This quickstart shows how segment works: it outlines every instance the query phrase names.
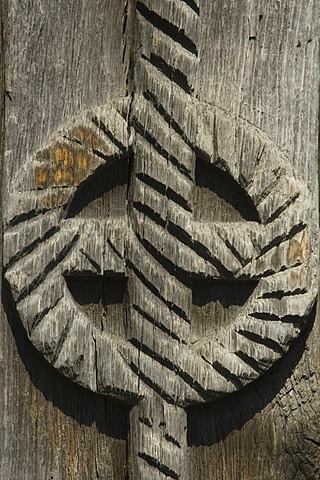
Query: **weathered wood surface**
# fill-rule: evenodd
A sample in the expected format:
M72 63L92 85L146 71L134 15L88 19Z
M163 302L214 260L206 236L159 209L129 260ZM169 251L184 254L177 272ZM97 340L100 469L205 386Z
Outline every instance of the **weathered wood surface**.
M253 431L272 417L293 419L286 410L295 410L290 392L280 392L294 381L288 375L299 371L299 344L304 345L300 330L310 331L317 289L316 260L317 222L315 173L316 149L316 37L310 29L313 4L303 14L294 2L286 9L276 3L241 2L234 4L163 1L111 4L106 9L96 3L84 12L72 2L57 5L62 22L55 23L46 9L25 6L30 16L22 17L23 4L9 8L7 25L33 21L36 28L26 29L28 54L15 64L22 41L10 28L8 47L6 133L4 186L9 190L4 208L5 237L4 264L20 317L30 339L58 370L83 386L131 403L146 398L130 412L129 469L132 478L316 478L317 461L310 448L301 463L297 453L289 471L284 454L292 445L274 429L274 440L261 440L263 464L255 468L253 459L242 466L239 456L253 448L244 423L261 408L266 408L254 421ZM92 441L102 445L112 459L94 472L94 461L85 461L90 444L76 454L80 468L72 471L68 450L63 466L53 474L79 478L121 478L125 471L123 423L126 411L94 396L98 409L107 408L106 424L121 423L114 431L118 441L108 437L108 427L89 430ZM279 360L272 371L241 392L205 407L191 407L188 421L183 409L241 389ZM307 392L315 373L316 355L311 332L310 350L315 356L303 381L307 407L316 405ZM56 379L60 409L64 411L64 387L81 393L80 411L87 394ZM13 304L5 300L18 345L20 336ZM316 446L313 433L306 437L311 424L305 419L301 434ZM8 363L8 395L17 395L10 382L13 364ZM5 429L5 459L14 437ZM29 458L29 469L39 468L38 452ZM233 427L241 425L242 450L237 443ZM258 401L255 391L265 388L267 400ZM53 414L48 405L39 400L38 408ZM61 44L70 47L70 56L61 54ZM42 77L37 74L39 59L44 59ZM53 25L61 31L50 44ZM269 462L271 445L279 462ZM13 459L3 463L8 470L17 466ZM297 34L285 37L287 23ZM40 476L56 462L48 459ZM311 100L305 94L313 85L315 93ZM98 43L101 57L90 54ZM101 10L110 29L102 28ZM36 434L37 441L44 436L40 425ZM291 353L282 357L297 336ZM187 427L190 450L187 455Z

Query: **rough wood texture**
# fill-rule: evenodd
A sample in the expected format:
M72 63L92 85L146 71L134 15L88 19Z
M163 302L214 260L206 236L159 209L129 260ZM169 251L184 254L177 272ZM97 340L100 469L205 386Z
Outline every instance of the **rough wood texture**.
M310 174L315 146L315 123L309 121L307 133L290 131L291 120L298 115L291 110L287 130L275 129L271 112L266 122L263 111L252 104L260 100L264 109L272 109L274 101L263 98L270 86L266 80L261 93L253 91L253 74L246 71L255 44L255 61L266 70L264 59L269 50L268 35L274 34L269 22L276 11L282 22L307 22L312 6L304 18L294 4L287 10L271 2L263 7L247 1L238 6L215 1L213 16L211 3L173 0L131 2L122 5L121 57L124 61L122 94L114 91L97 106L97 102L70 120L60 123L60 130L39 143L36 137L15 144L11 133L5 149L6 184L10 193L4 212L5 233L4 266L19 315L30 340L54 367L75 382L98 393L119 399L131 406L128 467L130 479L169 478L229 478L234 476L234 464L213 471L218 440L228 436L217 427L214 433L204 428L219 410L225 422L227 414L219 400L210 407L194 407L241 390L259 377L275 363L288 366L289 358L306 327L311 324L317 292L317 223L314 202L316 190ZM225 86L233 85L228 76L234 67L221 67L216 50L205 48L209 33L201 35L203 24L219 31L219 49L228 52L229 45L241 67L241 92L232 91L232 107ZM287 61L279 78L270 72L281 105L289 106L289 94L293 89L310 116L313 112L298 85L282 86L284 71L297 74L290 57L290 39L284 40L284 28L278 25ZM11 168L10 157L27 149L26 160L20 168ZM301 152L302 144L308 167L303 173L292 144ZM241 42L224 43L225 25L231 28L230 37L240 34ZM44 117L44 122L52 133L58 120ZM311 70L314 49L302 57ZM188 441L192 451L193 473L188 460ZM95 5L87 16L89 23L95 19ZM213 60L215 73L209 75L207 68ZM218 70L220 86L217 91L214 76ZM250 478L242 467L239 478ZM200 444L215 447L201 452ZM188 426L186 407L191 407ZM231 395L230 406L239 393ZM7 117L7 131L13 115ZM258 72L256 82L264 83Z

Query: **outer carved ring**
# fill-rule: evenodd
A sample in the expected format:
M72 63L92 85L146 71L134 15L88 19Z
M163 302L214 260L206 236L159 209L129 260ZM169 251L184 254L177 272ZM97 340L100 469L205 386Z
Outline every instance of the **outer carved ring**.
M68 124L48 145L29 160L15 181L5 218L6 226L4 251L6 274L23 324L31 341L47 360L72 380L94 391L130 401L135 401L152 389L162 393L168 401L184 406L209 401L218 396L237 390L259 376L284 354L305 325L316 298L316 280L313 267L314 256L310 242L311 205L309 192L292 174L289 162L273 144L252 127L237 119L229 118L217 111L197 107L197 117L203 120L199 124L197 137L192 141L183 140L195 165L189 176L194 181L197 158L211 166L225 172L239 184L259 213L260 222L199 222L194 216L194 211L178 207L173 195L166 197L168 221L178 226L190 243L174 239L174 234L166 229L161 233L161 222L157 225L146 211L145 206L161 219L161 206L157 212L157 198L152 195L152 177L147 187L139 184L146 181L145 172L139 173L140 163L135 161L132 212L133 225L126 213L103 220L70 217L67 213L78 191L108 164L115 164L134 155L142 157L147 140L136 128L130 129L121 115L112 107L108 106L85 114ZM189 323L192 310L186 308L186 319L179 317L179 304L168 287L160 282L154 294L146 285L167 272L164 260L177 263L188 279L195 274L215 278L213 258L234 281L257 280L257 285L244 306L229 324L210 332L191 345ZM76 271L92 275L107 271L120 275L132 274L130 306L133 325L128 338L119 338L96 327L72 298L64 277ZM155 332L152 356L151 345L141 343L141 328ZM152 327L143 312L151 317L157 301L161 307ZM137 290L138 282L147 293L142 307ZM170 278L175 294L180 287L179 277ZM190 298L190 289L181 283L182 298ZM174 255L168 245L177 240L180 250ZM141 251L147 260L145 267L140 262ZM148 119L149 113L142 110L141 115ZM167 331L170 321L172 326L171 334Z

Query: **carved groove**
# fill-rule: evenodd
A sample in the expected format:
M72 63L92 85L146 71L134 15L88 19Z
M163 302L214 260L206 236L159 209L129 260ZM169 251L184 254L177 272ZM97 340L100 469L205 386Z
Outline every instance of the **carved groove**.
M135 129L140 135L144 137L147 142L149 142L152 147L163 157L167 160L171 162L174 166L178 168L178 170L190 180L192 180L190 173L183 164L180 163L178 159L173 156L172 154L168 153L166 149L160 145L154 137L147 131L144 128L139 122L137 118L133 117L133 124Z
M30 324L29 329L29 335L33 335L32 334L37 326L39 326L41 322L48 313L51 310L56 307L63 297L62 298L61 296L57 298L56 301L44 309L38 314L35 317L32 323Z
M152 178L148 175L144 173L138 173L137 178L152 188L165 197L169 198L171 200L176 203L180 206L186 211L191 212L192 210L185 198L180 195L169 187Z
M274 299L281 300L285 297L288 297L297 295L301 295L307 293L307 290L304 288L296 288L295 290L289 291L285 291L281 290L273 292L266 292L262 294L261 299Z
M189 148L194 149L194 145L189 141L185 133L178 123L173 119L172 115L170 115L162 105L160 101L155 94L148 90L146 90L142 95L150 102L151 102L154 107L164 120L165 120L169 127L173 129L183 140Z
M139 366L135 365L132 361L131 363L130 361L129 366L133 372L137 375L142 382L143 382L162 398L164 401L171 405L175 405L176 403L175 399L173 397L163 390L163 388L157 384L154 380L149 377L143 372L140 370Z
M166 256L162 254L148 241L137 235L138 240L141 244L160 265L166 270L168 274L176 278L180 283L184 284L187 288L191 288L192 283L190 274L181 268L178 267L174 262L169 260Z
M67 339L73 323L73 318L68 320L66 325L62 332L56 349L51 360L51 361L54 366L58 359L63 347L64 343ZM63 369L61 367L60 369L61 373L63 373Z
M173 41L178 43L185 49L196 56L198 54L196 45L185 35L184 30L179 29L177 26L171 23L167 20L159 16L158 14L147 8L145 4L138 0L137 5L137 9L142 16L157 29L161 30L165 34L170 37Z
M44 269L42 273L38 276L25 288L21 292L16 301L18 303L32 293L41 283L45 281L46 277L51 273L54 268L58 266L64 258L68 255L75 244L79 240L79 236L77 233L68 244L66 244L62 251L57 255L55 259L51 260Z
M54 235L59 232L60 228L61 227L53 227L47 231L42 237L38 238L32 242L27 246L21 250L15 255L11 258L9 262L5 265L5 269L8 269L18 261L22 259L32 252L42 243L49 239Z
M160 226L164 228L166 225L166 221L157 213L153 210L147 205L143 203L134 201L136 202L132 202L135 209L148 217Z
M186 344L186 342L177 335L171 330L161 323L157 321L146 312L142 310L139 306L133 303L132 306L135 311L151 324L155 325L158 328L170 337L175 340L181 343L182 344Z
M181 446L177 440L175 438L168 434L165 434L164 437L166 440L179 448L181 448Z
M187 318L186 313L177 306L164 298L154 285L153 285L131 261L128 261L127 264L130 269L136 274L139 279L146 287L149 290L158 298L170 309L183 320L187 322L189 322Z
M219 259L214 256L204 245L197 241L194 241L190 235L187 232L177 225L172 223L173 222L168 222L168 232L177 238L180 242L193 249L197 254L210 263L218 270L222 278L231 278L232 274Z
M306 224L305 222L301 222L298 224L293 226L288 233L280 235L278 235L274 238L273 238L271 242L266 245L260 250L260 254L257 258L261 257L263 255L269 251L273 248L279 245L285 241L291 239L296 235L301 232L306 228Z
M134 338L130 338L130 343L148 356L156 361L161 365L174 372L182 379L184 380L186 384L196 391L202 398L207 399L208 395L206 391L201 386L198 382L187 373L178 368L174 363L167 358L164 358L156 352L140 341Z
M102 120L97 118L98 117L93 117L92 120L93 122L106 136L125 156L129 154L128 150L125 145L123 145L119 139L110 131Z
M34 209L22 214L16 216L11 219L8 223L8 227L12 227L28 221L33 219L37 217L42 214L44 214L51 210L49 207L48 208Z
M259 364L251 357L250 357L245 353L240 351L236 351L235 354L237 356L251 368L260 374L262 370Z
M276 342L268 338L264 338L259 335L255 333L251 332L241 329L240 329L236 332L243 336L255 343L257 343L263 345L272 350L276 353L282 355L283 355L284 352L282 347Z
M212 364L213 368L222 376L228 381L230 381L237 389L241 389L243 386L242 382L240 381L238 377L231 372L219 362L215 360Z
M260 375L287 350L292 340L302 328L311 304L310 288L304 275L292 269L292 265L308 266L312 249L309 244L307 224L309 197L298 181L287 182L292 175L290 163L264 133L235 115L230 115L192 96L197 82L198 49L197 42L199 6L195 0L140 1L124 3L123 32L123 62L126 70L127 98L117 110L111 106L90 112L65 128L62 142L71 158L60 154L61 137L29 161L30 179L44 176L36 185L23 190L23 177L14 198L15 205L30 205L30 211L15 216L8 225L18 225L7 273L16 302L27 299L18 309L32 339L39 350L49 344L45 356L66 376L97 391L137 405L136 437L142 440L134 445L136 459L130 478L150 478L150 471L159 477L184 480L186 443L178 421L183 422L184 408L194 404L204 403L238 390ZM60 185L50 172L58 173L55 160L65 165L80 151L86 161L71 164L82 171L77 180L64 178ZM44 226L37 223L37 216L59 206L65 215L53 215ZM69 290L47 278L61 262L57 275L63 275ZM37 228L30 236L31 226L26 226L34 218ZM29 279L27 268L30 264L34 270ZM134 23L140 36L134 40ZM53 334L52 322L60 321ZM80 377L94 378L85 384ZM48 171L54 182L46 182ZM43 281L41 291L35 291Z
M278 218L285 210L297 200L299 196L299 192L297 192L292 196L284 203L276 209L264 223L267 224L271 223L272 222Z
M138 456L151 466L167 477L171 478L175 480L179 480L180 477L179 477L177 473L176 473L168 467L160 462L159 461L159 460L143 452L138 452Z
M152 65L166 77L172 82L173 82L185 92L186 94L190 95L194 92L185 74L178 69L170 65L162 58L155 53L151 53L149 58L142 54L142 58L148 62Z

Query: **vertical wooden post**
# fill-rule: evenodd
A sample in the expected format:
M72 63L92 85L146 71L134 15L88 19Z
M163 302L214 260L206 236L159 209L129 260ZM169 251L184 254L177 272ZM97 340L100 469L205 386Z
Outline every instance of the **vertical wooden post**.
M223 0L96 0L92 2L61 0L46 5L27 1L8 4L8 15L1 11L7 37L5 74L0 70L0 87L7 90L6 109L1 103L3 175L4 281L3 306L7 320L0 323L3 382L0 477L20 479L166 479L314 479L317 474L317 425L320 402L314 379L318 374L317 321L314 326L318 285L318 225L316 158L318 94L318 44L315 25L317 10L316 0L303 7L298 0L285 4L277 1L241 0L236 3Z

